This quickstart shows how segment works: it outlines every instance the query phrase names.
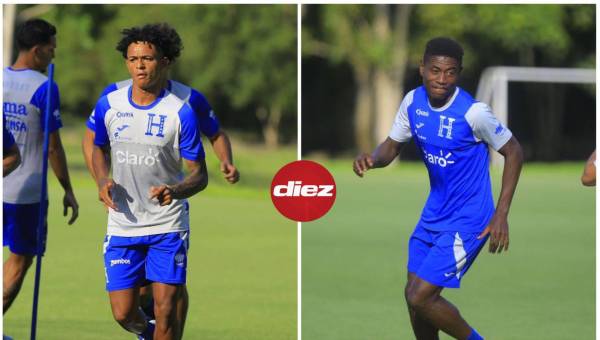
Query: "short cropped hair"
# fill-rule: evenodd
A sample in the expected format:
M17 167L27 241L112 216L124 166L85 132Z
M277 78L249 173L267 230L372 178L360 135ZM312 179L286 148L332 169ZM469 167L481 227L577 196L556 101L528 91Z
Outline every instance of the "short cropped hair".
M464 52L462 47L459 43L452 39L445 37L438 37L432 39L428 41L426 45L424 54L423 61L432 56L445 56L453 58L457 60L460 66L462 63L462 59Z
M26 21L18 26L16 30L16 40L17 48L22 51L24 50L28 50L37 45L44 45L50 43L52 37L56 35L56 27L42 19L32 19Z
M131 43L142 42L150 43L155 46L160 53L170 61L174 62L176 58L180 56L180 52L184 48L180 37L176 30L166 23L160 23L156 24L147 24L141 27L138 26L124 29L121 31L122 37L115 48L121 52L124 58L127 58L127 49Z

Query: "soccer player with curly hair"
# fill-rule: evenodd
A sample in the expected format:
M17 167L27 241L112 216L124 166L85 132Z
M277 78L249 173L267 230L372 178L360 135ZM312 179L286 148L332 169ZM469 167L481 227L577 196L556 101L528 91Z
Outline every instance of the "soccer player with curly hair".
M189 204L186 199L204 189L208 182L199 118L190 105L166 88L167 69L180 54L182 46L177 31L165 24L129 28L122 31L122 38L117 45L117 50L122 53L132 82L107 93L100 98L94 110L94 144L92 154L93 174L98 185L100 199L108 209L108 229L103 248L107 286L114 318L123 328L137 335L141 339L179 339L181 330L176 305L185 289L189 232ZM139 290L146 282L151 282L154 301L155 322L151 322L139 308ZM186 177L182 171L182 162L187 166L189 173ZM108 173L112 166L112 178Z

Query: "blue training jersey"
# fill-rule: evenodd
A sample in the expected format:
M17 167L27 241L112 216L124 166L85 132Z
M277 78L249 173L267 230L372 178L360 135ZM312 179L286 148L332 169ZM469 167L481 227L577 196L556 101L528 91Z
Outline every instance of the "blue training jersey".
M166 184L173 185L183 180L182 158L194 161L205 159L199 131L197 116L187 104L164 88L161 93L153 103L145 106L138 105L132 101L132 85L112 92L100 98L95 108L96 128L94 143L99 146L110 145L112 169L112 177L117 185L112 191L113 200L118 210L109 209L107 235L132 237L183 231L189 230L189 212L187 199L174 199L169 206L160 206L158 202L149 198L150 187Z
M43 152L44 116L47 105L48 78L43 74L37 71L29 69L20 69L16 70L9 67L3 70L3 115L6 120L5 126L12 134L21 154L21 164L14 171L4 178L3 185L3 201L12 204L31 204L40 202L41 196L42 168ZM50 114L48 130L51 134L62 126L59 109L60 104L58 86L53 81L52 86L49 110Z
M390 138L403 143L413 137L429 174L431 189L419 222L424 228L435 231L456 231L478 233L486 227L495 210L489 173L489 158L488 145L497 151L512 137L512 133L497 120L487 105L476 101L465 91L458 87L446 105L437 109L430 105L425 88L421 86L408 93L403 100L390 133Z
M168 80L167 89L181 100L187 103L197 115L200 131L209 138L214 136L219 130L220 126L217 118L212 108L203 94L196 90L188 86L173 80ZM129 79L113 83L106 87L101 94L100 97L104 96L123 87L127 87L132 85L132 79ZM95 116L93 111L89 117L86 124L89 129L95 132Z

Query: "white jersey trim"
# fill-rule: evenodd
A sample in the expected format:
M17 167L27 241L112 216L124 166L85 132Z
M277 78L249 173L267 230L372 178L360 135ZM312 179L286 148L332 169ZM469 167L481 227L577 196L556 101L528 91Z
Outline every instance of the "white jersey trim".
M483 141L497 151L510 140L512 136L512 132L501 124L494 115L488 105L480 102L475 102L465 114L465 118L472 129L476 142Z
M412 137L412 135L408 115L408 108L412 103L415 90L412 90L404 97L397 112L391 129L388 137L398 142L408 142Z
M447 109L452 105L458 94L460 89L458 88L460 87L456 87L454 93L451 97L449 101L443 106L438 108L433 107L430 102L429 99L428 95L427 97L427 102L431 110L439 112L443 111Z

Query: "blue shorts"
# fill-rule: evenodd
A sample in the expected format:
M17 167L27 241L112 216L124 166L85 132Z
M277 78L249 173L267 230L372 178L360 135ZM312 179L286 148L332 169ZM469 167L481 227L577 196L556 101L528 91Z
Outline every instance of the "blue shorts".
M408 272L414 273L420 278L439 287L460 288L460 281L474 261L478 254L485 244L489 235L478 241L477 236L481 233L451 232L443 232L427 230L418 224L409 240L408 268Z
M189 231L185 231L135 237L106 236L103 247L106 281L106 291L112 291L140 287L148 281L169 284L185 284L186 280L188 242Z
M40 203L26 204L19 204L3 203L3 246L8 246L10 251L15 254L22 255L37 255L37 228L39 223L40 209ZM43 255L46 249L47 227L45 223L42 232L42 245L41 254ZM45 206L46 212L48 207L48 201L45 201Z

